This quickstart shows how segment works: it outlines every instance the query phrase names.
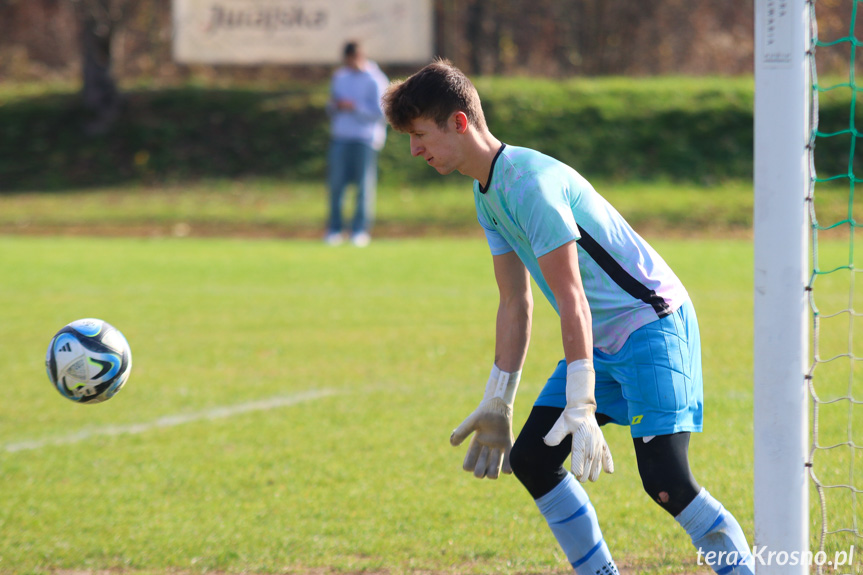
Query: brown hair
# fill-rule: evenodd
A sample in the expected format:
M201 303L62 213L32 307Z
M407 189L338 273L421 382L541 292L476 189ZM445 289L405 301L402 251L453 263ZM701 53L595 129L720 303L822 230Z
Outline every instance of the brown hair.
M344 45L343 52L343 56L347 58L347 57L351 57L356 55L360 50L359 42L355 41L349 41Z
M439 127L444 128L448 120L453 113L460 111L464 112L470 124L484 132L487 128L479 96L476 89L467 76L446 59L438 58L404 81L392 84L383 96L383 108L388 121L396 131L407 132L415 119L424 118L434 121Z

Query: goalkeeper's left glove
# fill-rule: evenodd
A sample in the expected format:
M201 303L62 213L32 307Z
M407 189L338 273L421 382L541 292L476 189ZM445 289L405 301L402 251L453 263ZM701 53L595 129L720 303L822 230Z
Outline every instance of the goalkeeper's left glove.
M450 438L450 443L454 446L460 445L468 435L473 434L463 465L464 471L472 471L477 478L497 479L501 471L508 474L512 472L510 461L510 451L513 445L512 422L514 398L518 387L521 371L510 373L502 371L494 364L487 384L483 398L476 410L455 429Z
M572 435L571 458L571 471L581 482L597 480L601 471L612 474L614 469L612 456L595 416L597 406L595 398L595 375L592 360L577 360L567 365L566 397L567 401L566 406L559 418L544 438L545 445L558 446L567 435Z

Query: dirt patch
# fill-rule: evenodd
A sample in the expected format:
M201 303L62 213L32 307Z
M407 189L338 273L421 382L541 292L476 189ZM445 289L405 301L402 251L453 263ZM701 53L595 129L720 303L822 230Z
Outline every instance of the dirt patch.
M231 224L200 222L178 222L174 223L119 225L104 224L99 226L90 225L0 224L0 235L45 236L70 236L162 238L171 237L281 239L323 240L324 228L249 224ZM480 226L451 226L439 224L399 224L381 223L374 227L372 235L377 239L392 239L422 237L484 237ZM680 240L706 238L741 239L752 239L752 230L742 228L701 230L659 228L638 228L637 232L648 240Z
M20 225L0 224L0 235L123 237L210 237L276 239L295 239L322 240L324 236L324 228L279 226L271 225L191 223L180 222L171 224L97 225L55 225L33 224ZM398 224L392 225L385 224L374 227L373 236L379 238L434 237L482 237L482 230L477 226L469 228L430 224L410 225Z

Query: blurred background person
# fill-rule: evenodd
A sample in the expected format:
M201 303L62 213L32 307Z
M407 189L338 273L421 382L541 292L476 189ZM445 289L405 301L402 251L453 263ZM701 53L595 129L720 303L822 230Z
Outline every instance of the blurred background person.
M381 97L388 84L388 79L375 62L366 58L362 48L358 42L352 41L344 45L343 64L333 75L330 91L330 98L326 107L330 120L331 139L328 157L329 213L328 225L325 241L331 245L339 245L343 240L342 210L347 186L352 183L356 185L357 191L354 215L351 226L351 240L354 245L364 247L370 242L370 230L373 221L377 178L377 159L386 139L386 125L381 107Z

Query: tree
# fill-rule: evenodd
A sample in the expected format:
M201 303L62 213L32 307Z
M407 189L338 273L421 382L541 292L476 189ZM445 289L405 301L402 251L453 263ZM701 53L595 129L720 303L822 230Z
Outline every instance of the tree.
M88 133L96 134L105 132L111 128L121 109L122 99L112 75L112 41L116 32L122 21L126 0L71 0L75 6L80 32L82 55L82 78L83 82L82 95L83 104L89 115L85 128Z

